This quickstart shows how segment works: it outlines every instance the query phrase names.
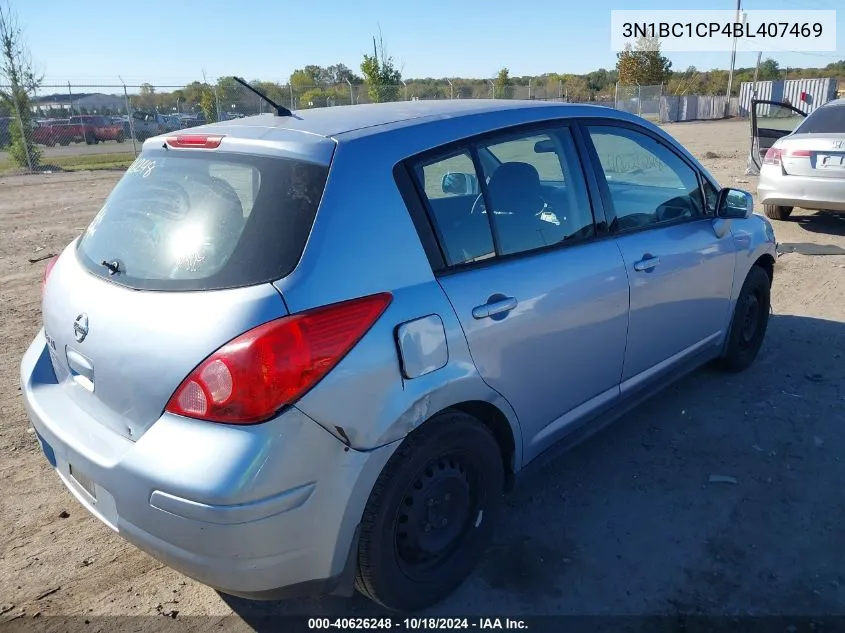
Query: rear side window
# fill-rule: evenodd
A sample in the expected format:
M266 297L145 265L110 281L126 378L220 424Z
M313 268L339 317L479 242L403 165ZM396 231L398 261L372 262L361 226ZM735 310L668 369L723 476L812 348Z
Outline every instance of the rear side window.
M131 288L157 290L205 290L247 286L278 279L290 273L297 264L311 228L326 183L328 167L291 159L197 151L156 150L143 152L124 175L78 243L78 254L83 264L94 273Z
M845 134L845 106L841 105L829 105L817 109L807 117L795 131L796 134L811 134L824 133Z

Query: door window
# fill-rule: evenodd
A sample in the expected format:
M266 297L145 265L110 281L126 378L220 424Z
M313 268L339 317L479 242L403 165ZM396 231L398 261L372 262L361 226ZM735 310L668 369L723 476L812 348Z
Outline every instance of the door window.
M612 225L617 231L631 230L698 217L704 214L703 198L698 174L677 154L648 135L622 126L588 126L588 132L598 155L601 168L608 187L615 217Z
M500 255L511 255L593 236L595 231L593 215L582 170L571 134L566 127L555 130L517 134L504 134L493 139L416 165L414 171L425 196L430 214L448 265L464 264ZM481 173L476 170L473 152L477 155Z
M594 235L594 222L583 174L571 134L566 127L546 133L536 133L501 138L491 143L478 146L486 187L486 202L492 209L492 221L499 239L500 254L513 254L532 250L578 238L586 238Z

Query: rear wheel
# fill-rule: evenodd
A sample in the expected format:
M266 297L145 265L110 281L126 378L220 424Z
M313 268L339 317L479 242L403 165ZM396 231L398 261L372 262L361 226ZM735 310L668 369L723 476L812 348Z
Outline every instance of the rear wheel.
M455 411L447 411L435 417L407 438L391 458L375 484L363 515L358 551L357 587L361 593L388 608L401 611L417 610L433 604L444 598L460 585L478 561L490 539L504 488L504 467L498 444L490 431L474 417Z
M768 218L782 221L788 219L793 210L793 207L764 204L764 213Z
M87 145L91 145L96 144L96 138L93 133L87 133L85 136L85 142Z
M125 141L125 137L123 132L122 131L118 133L116 138L116 142L121 143L123 143Z
M770 309L770 280L768 275L760 266L753 266L747 276L739 295L732 320L727 344L724 356L719 361L720 366L727 371L737 372L746 369L756 359L766 332Z

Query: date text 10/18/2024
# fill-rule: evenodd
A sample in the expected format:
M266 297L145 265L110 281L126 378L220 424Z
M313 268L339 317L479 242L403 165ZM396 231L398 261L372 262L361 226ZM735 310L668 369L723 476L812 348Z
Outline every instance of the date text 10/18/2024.
M442 631L447 630L528 630L528 625L525 620L506 618L454 618L418 617L395 619L386 617L376 618L309 618L307 624L308 630L350 630L354 629L395 630L407 631L424 630Z

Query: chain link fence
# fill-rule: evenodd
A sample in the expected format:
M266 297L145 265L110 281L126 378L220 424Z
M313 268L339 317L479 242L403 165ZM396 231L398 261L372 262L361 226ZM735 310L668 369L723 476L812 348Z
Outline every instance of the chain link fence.
M186 129L207 123L270 112L271 106L230 77L210 82L194 82L186 85L126 84L44 84L32 93L19 95L4 107L0 104L0 173L125 168L138 154L144 141L151 136ZM659 122L716 118L735 114L739 108L726 106L724 97L702 96L675 97L664 94L663 86L616 86L613 94L593 94L586 82L553 80L501 85L493 80L414 80L391 86L374 86L350 82L328 85L300 85L292 83L254 82L255 86L277 103L292 110L377 102L440 99L523 99L602 104ZM6 93L11 92L9 86L0 86Z

